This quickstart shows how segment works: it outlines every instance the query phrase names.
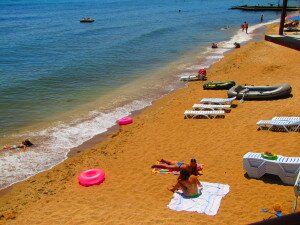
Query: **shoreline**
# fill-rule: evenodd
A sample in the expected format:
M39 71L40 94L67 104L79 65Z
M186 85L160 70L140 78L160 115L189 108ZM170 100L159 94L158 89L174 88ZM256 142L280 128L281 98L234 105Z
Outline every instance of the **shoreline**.
M111 126L108 130L102 133L98 134L94 137L89 140L83 142L83 143L76 147L70 149L63 160L59 160L60 162L61 163L67 159L70 155L74 154L75 151L81 151L85 149L83 148L90 147L96 143L97 143L97 139L99 138L99 142L103 141L105 137L107 132L109 133L111 128ZM251 40L249 40L242 44L243 45L246 43L259 39L262 39L262 35L261 33L265 28L266 25L262 25L262 26L255 29L251 28L254 29ZM185 85L177 84L176 83L177 88L174 90L170 91L166 93L162 93L160 97L155 99L151 101L152 103L165 96L165 95L177 90L179 88L183 88L181 87ZM226 43L230 42L234 37L238 35L238 34L239 33L235 32L234 36L231 37L231 39L223 41ZM44 169L41 171L39 171L39 173L53 168L56 165L52 165L50 168ZM233 48L228 51L227 51L221 55L225 55L230 53L230 52L234 50L234 48ZM21 181L17 181L12 184L13 185L19 182L25 181L24 180L23 178ZM259 26L262 24L255 24L257 25L252 25L255 26ZM143 109L139 110L135 110L137 111L141 111L145 109L144 107ZM134 110L131 114L135 114ZM213 53L208 53L208 55L212 54ZM148 107L150 106L146 106L146 108ZM26 179L25 180L29 178L24 178ZM222 48L223 47L219 48L222 49ZM114 128L111 129L114 130ZM268 22L269 23L272 21Z
M287 194L290 189L276 180L271 179L271 184L266 180L244 179L240 161L241 153L253 147L257 151L262 151L266 148L275 149L279 153L280 147L285 146L282 155L290 156L299 154L297 149L298 143L298 133L288 133L260 131L254 131L257 119L267 119L274 115L274 111L283 115L294 115L299 113L295 103L300 99L297 95L300 87L297 70L292 68L297 60L291 59L291 68L285 64L287 60L280 64L276 59L280 58L276 53L281 51L288 55L299 55L299 52L263 41L250 43L225 55L223 59L215 64L208 70L209 80L234 78L237 82L242 83L247 79L248 83L263 84L282 80L281 74L285 71L290 71L284 78L293 84L293 98L274 101L237 103L238 107L232 109L230 113L225 115L225 119L209 120L183 120L183 111L187 109L201 97L226 97L225 91L207 91L201 90L202 81L192 82L186 87L176 90L157 100L150 106L134 117L135 122L111 135L92 149L78 153L51 169L43 172L12 186L10 190L1 196L6 200L1 201L0 207L4 213L3 217L13 224L20 220L32 222L45 217L50 224L54 224L56 218L71 224L76 221L82 221L82 217L71 220L68 216L74 216L75 208L81 208L90 212L104 210L96 217L90 220L91 224L96 224L102 216L107 219L107 224L120 220L125 224L129 224L139 219L149 224L156 222L167 224L181 219L189 225L202 218L204 222L222 224L226 224L237 211L244 214L249 210L249 214L242 218L236 218L235 224L258 221L258 216L262 217L261 213L255 213L258 205L271 205L270 196L280 193L276 201L283 201L284 212L288 212ZM229 183L232 189L228 196L222 200L221 206L217 217L208 217L202 214L192 213L178 213L165 208L172 195L166 192L165 186L173 183L177 177L165 175L151 175L150 166L159 157L182 159L187 160L193 156L205 165L204 175L199 179L211 182ZM102 185L89 188L81 188L76 181L78 172L89 167L104 167L108 175L107 180ZM222 158L216 158L215 154L224 155L224 151L232 157L227 159L230 165L224 163ZM55 210L58 206L71 206L66 215ZM134 198L127 195L136 185L135 180L142 188L133 193ZM248 201L253 204L248 210L236 207ZM262 60L265 65L251 67L246 60L252 60L258 64ZM86 199L97 206L94 210L87 204L83 203L80 199ZM124 210L114 202L117 198L128 207ZM35 212L42 218L34 218L25 212ZM261 195L257 197L257 193L263 193L267 189L273 188L269 193L265 193L263 200ZM275 53L274 60L268 61L268 52ZM119 187L123 189L127 198L116 192ZM54 210L51 214L42 216L42 212L49 212L50 208ZM46 203L46 209L39 211L39 206ZM125 211L131 213L132 217L122 216ZM246 118L242 117L250 111L252 117ZM259 72L262 77L248 76ZM115 220L112 216L112 210L117 215ZM138 208L142 213L132 213ZM181 218L181 215L188 215L186 219ZM134 173L135 168L139 168L138 173ZM24 208L21 203L25 203L28 207ZM257 52L252 49L258 50L260 55L256 56ZM96 204L99 200L103 205ZM250 194L254 199L248 199ZM49 218L54 213L55 218ZM271 142L265 143L266 138ZM247 193L243 194L242 187ZM145 200L147 207L142 204ZM233 135L227 134L229 130ZM250 188L255 186L258 190ZM241 187L237 185L239 180ZM113 210L115 206L118 211ZM76 199L77 194L80 198Z
M92 148L98 144L105 141L111 137L115 135L121 130L122 130L122 126L121 126L117 124L109 128L108 129L108 130L95 136L82 144L78 146L71 149L67 155L68 158L76 156L77 153L83 152ZM149 107L151 107L151 105L139 110L133 111L129 116L133 118L141 114L146 109Z
M120 126L116 124L108 129L107 131L99 134L90 139L83 143L79 146L72 148L67 155L67 158L75 156L77 152L78 153L93 147L97 144L98 144L106 140L111 136L115 134L120 130ZM262 41L264 38L264 34L267 30L267 25L265 25L254 30L253 38L242 45L243 46L248 44L252 42ZM153 100L151 105L146 107L142 109L131 112L130 116L134 118L140 114L149 107L151 107L156 101L173 92L175 92L179 89L183 88L187 88L189 83L187 82L186 81L184 86L181 85L168 93L162 95L160 98ZM224 53L224 57L232 52L236 50L233 48L228 51ZM218 63L216 62L215 62L206 69L208 69L213 66L213 64ZM274 22L273 27L276 23ZM273 25L268 25L268 26L272 26ZM271 29L270 27L269 30Z
M67 155L69 157L67 158L72 157L78 153L93 147L94 146L104 141L108 138L116 133L120 130L120 126L116 124L108 129L106 132L101 133L86 141L79 146L72 148ZM184 86L181 85L175 89L165 94L164 94L157 99L153 100L151 105L146 107L142 109L131 112L130 116L134 118L140 114L149 107L150 107L157 101L167 95L168 95L173 92L176 92L178 89L187 88L189 83L187 82L186 81ZM254 30L253 38L242 45L243 46L248 44L252 42L262 41L264 38L264 34L268 28L265 26L258 28ZM233 48L228 51L224 53L224 57L221 60L225 57L225 55L229 54L234 51L235 51L235 48ZM206 69L208 69L213 66L216 62ZM274 25L276 24L274 21ZM267 26L271 26L273 25L269 25Z
M84 142L78 146L70 149L66 156L67 158L62 161L58 164L51 166L51 168L43 170L36 174L25 179L14 183L7 187L0 190L0 196L8 191L15 185L21 182L23 182L32 177L38 174L52 169L56 166L62 163L67 160L71 157L75 156L76 154L92 148L97 144L102 142L106 140L112 136L120 130L117 124L107 129L108 130L104 132L96 135L90 139ZM264 33L267 29L272 30L269 27L277 25L275 21L270 21L266 23L271 23L254 29L252 34L252 38L241 45L242 46L246 45L252 42L262 41L264 37ZM175 89L167 93L161 95L158 99L154 99L151 103L152 104L144 108L137 110L133 111L128 115L134 117L140 114L149 107L150 107L157 101L165 96L177 91L179 89L188 87L186 86L190 83L186 82L180 85ZM220 60L223 60L226 55L236 50L233 48L223 53L223 58ZM207 69L211 68L214 64L219 62L219 60L210 65ZM230 42L227 40L223 42ZM257 24L253 26L261 25ZM232 38L235 36L231 37Z

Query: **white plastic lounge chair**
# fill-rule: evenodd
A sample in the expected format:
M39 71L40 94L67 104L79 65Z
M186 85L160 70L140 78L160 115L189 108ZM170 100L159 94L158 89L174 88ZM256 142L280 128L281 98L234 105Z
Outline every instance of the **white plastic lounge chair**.
M283 183L290 185L294 185L297 175L300 169L300 157L285 157L279 154L277 160L272 160L264 159L260 153L249 152L244 155L243 160L243 166L247 173L249 177L260 179L264 174L271 174L279 176Z
M230 110L231 105L218 105L202 104L194 104L193 107L194 110L221 110L219 109L224 110Z
M294 131L298 130L298 129L300 126L300 120L296 121L297 120L293 121L277 120L272 120L270 124L269 130L273 129L274 128L284 128L287 132Z
M272 120L286 120L291 121L300 120L300 117L273 117Z
M237 98L235 97L231 98L203 98L200 102L204 104L230 104L231 106L232 102Z
M224 116L225 112L224 110L206 111L198 111L190 110L186 110L184 113L184 118L190 118L205 117L210 119L211 118L216 118L218 116Z
M261 120L257 122L258 127L259 126L258 130L262 129L266 129L271 130L275 128L280 129L284 128L283 129L288 132L291 131L297 131L300 127L300 117L273 117L272 120Z

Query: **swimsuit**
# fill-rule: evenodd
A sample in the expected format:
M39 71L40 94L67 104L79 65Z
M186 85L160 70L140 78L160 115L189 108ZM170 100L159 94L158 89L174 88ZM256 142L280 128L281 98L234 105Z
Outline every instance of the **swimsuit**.
M196 198L200 196L201 195L201 191L198 191L200 192L193 194L191 194L187 197L192 198ZM198 185L196 184L191 184L193 189L194 187L195 189L195 185L198 189Z
M196 198L200 196L200 194L198 193L194 194L192 194L187 197L191 198Z
M181 162L178 162L177 165L180 170L180 167L185 163Z

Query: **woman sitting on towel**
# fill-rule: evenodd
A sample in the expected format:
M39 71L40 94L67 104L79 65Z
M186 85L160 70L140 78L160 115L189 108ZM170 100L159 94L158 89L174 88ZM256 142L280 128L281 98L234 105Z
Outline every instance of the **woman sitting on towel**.
M190 197L190 198L194 197L198 197L200 193L199 192L199 188L203 187L202 186L196 176L190 174L188 170L184 169L183 168L180 172L180 175L177 182L172 188L169 188L167 189L173 192L174 192L179 189L181 189L183 193L186 197Z
M201 168L198 168L197 164L196 159L191 159L190 164L189 164L182 162L172 161L164 159L161 159L159 164L152 165L152 168L171 169L169 170L177 171L181 171L182 169L186 169L189 173L198 176L196 175L200 175L199 171L197 170L200 169L201 171Z

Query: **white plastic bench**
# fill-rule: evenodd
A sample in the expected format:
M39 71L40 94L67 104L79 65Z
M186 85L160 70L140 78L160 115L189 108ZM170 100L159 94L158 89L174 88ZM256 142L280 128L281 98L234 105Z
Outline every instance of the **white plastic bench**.
M243 166L249 176L250 177L259 179L265 174L271 174L279 176L283 183L290 185L294 185L297 175L300 170L300 157L285 157L279 154L277 160L268 160L263 158L260 153L249 152L244 155L243 160Z

